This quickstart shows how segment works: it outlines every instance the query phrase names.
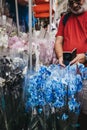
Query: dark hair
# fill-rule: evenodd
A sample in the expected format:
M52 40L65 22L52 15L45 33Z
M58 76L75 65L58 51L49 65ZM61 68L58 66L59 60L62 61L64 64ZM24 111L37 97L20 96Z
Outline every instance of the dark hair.
M43 28L46 28L48 26L49 22L49 18L45 18L43 22L45 22L43 24Z
M73 6L71 5L75 2L79 4L81 0L68 0L69 6Z

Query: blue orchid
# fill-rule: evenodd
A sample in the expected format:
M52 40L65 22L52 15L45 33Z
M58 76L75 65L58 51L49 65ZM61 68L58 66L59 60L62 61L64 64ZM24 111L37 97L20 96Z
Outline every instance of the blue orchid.
M82 83L84 79L87 79L87 68L82 65L83 64L74 65L70 66L69 64L66 68L61 67L63 66L57 65L51 64L51 65L47 67L48 66L41 66L38 72L31 76L29 76L27 83L27 89L25 93L28 95L27 98L26 106L27 108L32 107L34 108L40 106L38 107L43 108L44 106L48 105L51 107L55 107L53 108L59 109L64 107L68 105L68 107L69 111L73 112L77 114L79 113L80 109L80 103L81 102L77 101L77 95L82 89ZM68 118L66 114L65 115L63 111L62 116L62 117L64 120ZM25 79L27 77L26 75ZM42 108L41 110L42 113Z

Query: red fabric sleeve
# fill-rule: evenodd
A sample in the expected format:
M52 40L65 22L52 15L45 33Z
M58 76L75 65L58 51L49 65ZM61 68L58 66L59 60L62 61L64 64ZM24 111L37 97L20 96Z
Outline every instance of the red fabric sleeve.
M59 25L57 29L56 37L59 36L64 36L64 26L63 21L64 15L60 20Z

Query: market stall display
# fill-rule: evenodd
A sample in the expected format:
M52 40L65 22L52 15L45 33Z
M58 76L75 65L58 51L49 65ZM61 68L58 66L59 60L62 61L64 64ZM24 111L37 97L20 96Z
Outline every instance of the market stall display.
M77 121L81 108L85 113L87 110L84 104L87 100L83 95L84 92L86 96L87 76L87 67L81 64L71 66L69 65L65 68L61 67L58 63L58 59L57 58L54 50L55 36L50 29L45 31L41 30L40 31L39 35L33 35L32 24L32 2L33 1L29 0L29 9L30 7L29 14L29 27L29 31L30 32L26 33L19 31L19 24L17 21L17 27L12 23L11 19L10 19L4 15L1 16L0 33L0 129L3 130L42 130L75 130L80 125ZM37 12L35 17L41 18L44 17L48 17L49 19L50 13L50 5L49 0L35 0L36 4L33 7L34 12ZM16 15L18 12L16 4ZM17 1L15 0L15 1L17 5Z

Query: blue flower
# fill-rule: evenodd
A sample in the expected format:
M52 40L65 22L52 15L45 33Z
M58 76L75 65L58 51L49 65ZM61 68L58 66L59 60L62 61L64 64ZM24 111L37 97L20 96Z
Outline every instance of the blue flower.
M81 64L69 66L71 65L69 65L65 68L59 65L55 65L53 64L49 66L41 66L41 67L38 71L38 72L28 78L27 79L27 87L25 86L27 88L25 93L27 96L26 107L32 107L30 108L38 107L38 111L40 111L40 113L43 111L43 107L47 105L51 106L49 107L55 107L53 108L59 109L64 107L68 105L67 109L68 108L70 112L74 112L75 114L79 114L80 110L80 103L77 99L78 92L79 93L82 89L82 83L84 79L87 79L87 68L83 65ZM68 114L67 116L63 111L62 115L62 119L64 120L68 118ZM26 75L25 79L27 77ZM40 106L40 110L39 109Z

